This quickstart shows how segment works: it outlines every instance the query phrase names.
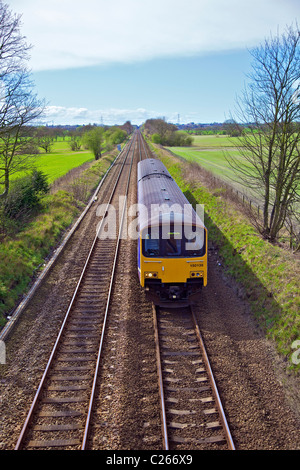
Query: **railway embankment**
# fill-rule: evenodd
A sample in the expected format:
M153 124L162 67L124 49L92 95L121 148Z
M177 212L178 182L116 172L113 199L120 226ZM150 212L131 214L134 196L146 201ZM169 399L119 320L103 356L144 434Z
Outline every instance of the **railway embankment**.
M299 260L290 252L269 243L262 238L248 219L233 202L222 197L222 191L217 188L210 187L205 175L200 166L183 161L155 145L154 149L191 203L204 204L205 214L205 223L208 229L210 244L210 249L215 249L218 253L218 262L223 265L225 275L240 297L248 304L251 314L267 338L274 342L286 371L298 376L300 368L299 362L300 356L300 298L299 289L300 269Z
M14 233L2 237L0 247L0 330L5 324L7 318L26 293L43 268L48 257L52 255L56 247L61 241L63 236L76 220L84 209L94 190L117 155L115 151L88 166L84 165L81 170L77 168L75 173L71 172L55 182L50 192L42 199L40 210L29 218L21 229Z

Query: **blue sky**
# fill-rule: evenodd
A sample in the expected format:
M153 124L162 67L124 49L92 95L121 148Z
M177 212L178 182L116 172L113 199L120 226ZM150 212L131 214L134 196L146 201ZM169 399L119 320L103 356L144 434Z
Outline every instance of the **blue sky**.
M177 122L179 114L181 123L194 122L223 122L234 111L235 99L241 92L250 68L251 57L249 50L262 42L272 33L283 32L286 26L296 22L300 9L299 0L185 0L84 0L46 0L6 0L13 12L22 14L22 32L33 46L29 66L32 70L38 96L45 99L48 104L44 120L47 124L85 124L90 123L121 124L128 120L135 124L140 124L149 118L164 117L170 122Z

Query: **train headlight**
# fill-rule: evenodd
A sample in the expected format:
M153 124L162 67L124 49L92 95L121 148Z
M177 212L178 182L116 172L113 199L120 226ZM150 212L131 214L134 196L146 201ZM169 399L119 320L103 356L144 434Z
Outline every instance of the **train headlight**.
M154 277L154 279L158 277L158 273L156 272L145 272L145 278L149 279L153 279Z
M196 271L194 272L190 272L190 277L193 278L202 278L203 276L203 271Z

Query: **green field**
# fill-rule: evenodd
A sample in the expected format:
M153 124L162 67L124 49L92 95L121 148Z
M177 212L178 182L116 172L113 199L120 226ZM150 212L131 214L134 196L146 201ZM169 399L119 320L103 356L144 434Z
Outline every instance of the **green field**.
M41 155L37 157L36 163L36 167L40 170L47 174L49 183L51 183L62 176L63 176L71 170L72 168L80 166L84 163L89 161L93 161L94 159L93 155L89 152L74 152L66 154L54 153L45 155Z
M231 154L235 154L238 159L238 150L235 146L235 140L230 138L227 136L193 136L193 143L191 147L168 147L168 150L181 157L189 161L194 161L198 163L202 166L221 178L231 179L233 175L233 172L225 156L227 151Z
M193 142L192 146L194 147L209 148L222 148L235 147L238 143L238 139L235 137L230 137L227 135L193 135Z
M224 152L221 150L210 150L198 149L192 148L173 147L169 148L173 153L183 158L188 161L194 161L198 163L206 169L210 171L217 176L229 179L233 176L232 171L227 161L226 161Z
M236 190L248 197L253 201L259 204L256 193L247 188L235 173L228 161L226 157L230 154L231 157L237 160L241 160L243 159L237 146L239 139L221 135L215 136L216 135L206 136L193 136L193 143L191 147L168 147L168 150L174 154L190 162L195 162L216 177L222 180ZM244 158L243 164L247 163Z
M238 159L241 158L238 150L235 146L235 140L230 138L227 136L194 136L193 146L189 147L169 147L168 149L176 155L181 157L188 161L193 161L197 163L217 177L218 177L235 186L239 186L240 190L242 186L235 181L235 175L226 158L226 152Z
M48 176L48 180L49 184L53 183L57 179L64 175L73 168L81 166L84 162L94 161L94 156L89 150L81 150L77 152L71 151L67 141L59 141L54 143L50 153L45 153L42 149L37 156L32 159L32 165L39 170ZM12 180L25 175L20 172L12 176Z

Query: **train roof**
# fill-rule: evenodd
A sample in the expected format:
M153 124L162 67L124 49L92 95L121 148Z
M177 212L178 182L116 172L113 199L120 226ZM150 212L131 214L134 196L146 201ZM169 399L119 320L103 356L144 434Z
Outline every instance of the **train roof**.
M153 158L148 158L138 163L138 181L139 181L143 178L149 178L153 176L164 176L168 178L173 179L168 171L161 161Z
M156 225L160 222L167 222L182 223L182 222L204 226L203 222L181 190L161 161L152 158L143 160L138 163L138 203L142 206L144 210L139 209L140 214L139 216L140 230L149 225Z

